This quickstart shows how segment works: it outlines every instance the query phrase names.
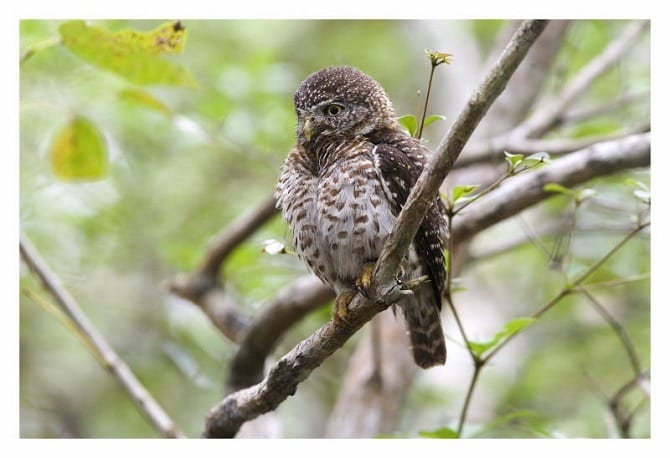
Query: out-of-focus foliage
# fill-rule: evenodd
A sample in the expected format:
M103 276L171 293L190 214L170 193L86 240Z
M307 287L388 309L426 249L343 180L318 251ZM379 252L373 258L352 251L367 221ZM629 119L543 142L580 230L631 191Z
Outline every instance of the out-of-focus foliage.
M193 270L215 233L271 194L281 163L294 141L293 91L307 74L330 64L355 64L382 83L393 100L398 114L421 115L416 91L424 91L430 67L423 50L440 47L454 55L452 65L437 69L431 112L447 114L447 120L430 124L423 136L434 146L451 121L438 93L449 92L450 72L466 59L483 66L502 21L458 22L373 21L185 21L179 25L189 34L181 53L134 59L141 65L161 65L140 78L121 65L97 62L100 47L137 56L147 51L126 46L128 36L161 38L162 21L95 21L91 23L25 20L20 24L21 67L20 86L20 224L95 324L187 435L199 436L207 411L221 398L223 377L233 348L194 306L169 295L161 285L180 271ZM610 394L632 377L618 339L581 296L573 296L528 329L483 373L466 433L488 437L583 436L603 437L611 434L601 393ZM154 432L111 377L94 360L71 331L33 301L22 294L20 318L21 435L25 437L152 437ZM550 269L543 249L550 251L556 239L543 237L542 248L528 244L470 265L460 279L467 290L455 296L474 341L487 342L515 318L526 316L562 286L562 275ZM405 406L398 436L449 436L463 400L470 366L463 350L452 346L448 366L421 374ZM235 251L224 268L225 281L239 293L249 315L305 269L292 255L271 256L263 250L266 239L286 240L287 228L276 218ZM322 366L279 410L286 437L319 436L338 389L353 341ZM629 331L645 367L649 367L649 285L646 279L598 291L598 297ZM591 21L574 24L547 87L554 91L618 34L623 23ZM592 225L627 223L640 204L622 177L611 177L590 185L599 195L579 207L578 219ZM638 50L633 65L621 65L596 84L584 103L611 99L623 91L648 90L648 54ZM635 239L598 272L592 281L616 279L650 271L648 239ZM623 111L558 131L557 135L578 137L617 130L645 117L649 105L638 103ZM620 239L620 233L578 232L572 241L571 270L589 265ZM297 326L276 351L286 350L327 318L326 307ZM82 137L98 131L100 145L85 150L95 158L95 167L72 170ZM559 195L521 219L556 217L571 207L570 197ZM518 218L493 228L477 240L477 247L527 229ZM644 403L633 428L634 436L649 436L649 405ZM21 287L48 297L27 270L21 270ZM161 79L157 68L178 69L179 77ZM647 173L637 173L632 178L648 186ZM97 181L69 181L62 178L93 178ZM458 336L452 322L446 333ZM436 44L445 35L453 41Z

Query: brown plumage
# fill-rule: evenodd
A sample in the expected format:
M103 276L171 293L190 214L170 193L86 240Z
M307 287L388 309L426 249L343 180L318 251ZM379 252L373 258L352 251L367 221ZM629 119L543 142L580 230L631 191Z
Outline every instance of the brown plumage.
M353 288L364 264L376 261L401 209L418 178L430 153L419 141L407 135L397 123L391 102L381 86L371 78L353 67L328 67L309 76L299 87L294 98L297 117L297 143L285 160L275 194L278 206L292 231L295 248L299 256L320 279L333 287L338 294ZM446 351L440 320L441 295L446 275L443 251L446 233L441 203L437 197L421 226L402 264L402 279L411 279L427 274L431 279L411 295L397 302L406 320L413 356L418 365L424 368L445 363Z

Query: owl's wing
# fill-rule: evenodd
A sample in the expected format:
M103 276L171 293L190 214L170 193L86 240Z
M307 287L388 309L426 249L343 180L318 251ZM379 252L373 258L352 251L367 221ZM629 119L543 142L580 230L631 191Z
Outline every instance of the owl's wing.
M413 187L416 183L422 170L422 165L415 157L414 161L398 148L388 144L376 144L372 152L375 165L382 179L384 190L393 210L397 216L406 202ZM429 274L438 307L441 303L441 294L446 277L444 249L444 235L446 231L444 215L444 204L438 196L426 215L414 239L416 249L423 263Z

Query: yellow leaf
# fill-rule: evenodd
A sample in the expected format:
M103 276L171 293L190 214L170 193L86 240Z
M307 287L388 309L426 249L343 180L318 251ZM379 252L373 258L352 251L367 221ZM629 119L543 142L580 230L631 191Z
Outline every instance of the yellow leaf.
M76 117L55 136L50 152L52 168L56 176L64 181L87 180L98 180L107 176L108 162L106 146L103 139L96 126L88 120L82 117Z
M163 59L160 54L183 52L187 32L180 22L169 22L149 32L141 32L133 30L123 30L116 32L109 32L99 27L91 26L80 20L73 20L61 24L59 31L64 45L81 58L104 69L112 71L138 84L161 84L195 86L195 81L186 68L175 62Z

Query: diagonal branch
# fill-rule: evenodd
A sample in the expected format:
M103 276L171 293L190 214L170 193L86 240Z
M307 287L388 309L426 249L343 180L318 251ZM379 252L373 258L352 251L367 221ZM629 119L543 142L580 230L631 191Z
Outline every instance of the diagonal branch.
M20 243L20 250L21 256L30 269L40 280L44 286L55 299L62 310L73 324L102 363L104 368L114 376L128 394L137 408L141 411L154 427L158 431L165 437L172 438L184 437L183 433L178 429L167 414L135 376L131 370L112 348L104 338L87 318L74 299L62 286L60 280L43 259L25 236L21 234Z
M437 194L440 186L466 142L493 101L503 90L507 82L534 42L546 26L548 21L525 21L519 28L485 80L471 98L420 177L398 219L393 235L388 239L378 262L370 290L372 299L368 299L359 294L351 301L346 323L335 322L331 319L312 335L300 343L274 365L261 383L231 394L211 410L206 422L204 436L209 437L233 437L243 423L275 408L296 390L298 384L306 379L313 370L342 345L359 329L376 314L384 310L408 292L398 288L395 279L397 269L429 207Z

